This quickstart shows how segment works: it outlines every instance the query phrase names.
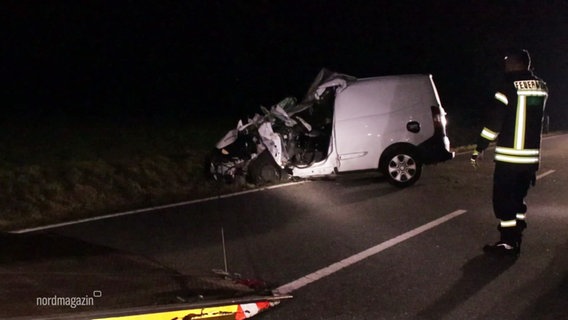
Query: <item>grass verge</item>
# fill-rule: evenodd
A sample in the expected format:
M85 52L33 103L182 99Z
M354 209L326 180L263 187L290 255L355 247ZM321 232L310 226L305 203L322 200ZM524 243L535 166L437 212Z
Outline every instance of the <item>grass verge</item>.
M223 134L233 126L232 121L204 120L188 123L174 122L133 122L117 124L86 122L78 123L76 118L49 122L41 125L4 124L1 129L0 150L0 230L6 231L68 221L121 211L187 200L236 191L234 186L224 185L205 179L203 163L206 154Z

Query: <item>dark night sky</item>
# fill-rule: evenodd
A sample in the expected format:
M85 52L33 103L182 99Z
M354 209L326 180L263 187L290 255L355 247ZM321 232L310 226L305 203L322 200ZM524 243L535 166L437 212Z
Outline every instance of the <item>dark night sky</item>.
M522 46L532 52L536 73L545 79L551 88L549 112L559 119L567 119L568 35L568 5L566 1L472 1L467 4L462 1L195 1L27 1L1 1L0 17L4 25L0 69L2 84L0 95L6 118L16 114L42 116L62 114L110 116L153 116L157 114L188 116L218 114L222 112L237 114L256 110L260 104L270 105L289 95L301 97L314 77L322 67L360 77L402 73L433 73L443 102L451 116L465 120L482 104L480 95L489 93L492 80L499 75L503 49Z

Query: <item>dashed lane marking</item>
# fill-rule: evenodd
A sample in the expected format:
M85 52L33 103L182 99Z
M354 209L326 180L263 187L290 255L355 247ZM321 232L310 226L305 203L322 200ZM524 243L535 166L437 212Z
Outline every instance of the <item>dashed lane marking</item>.
M537 180L547 176L555 172L555 170L549 170L541 174L537 175L536 180L537 178Z
M281 286L274 290L274 293L286 295L307 285L330 275L381 252L411 238L431 229L446 222L467 212L468 211L460 209L446 215L414 229L363 251L345 259L318 270L289 283Z
M277 294L289 294L311 283L321 279L363 260L379 253L402 242L420 234L467 212L468 211L460 209L424 225L375 246L352 256L321 269L289 283L281 286L273 291ZM555 170L549 170L535 177L541 179L555 172Z

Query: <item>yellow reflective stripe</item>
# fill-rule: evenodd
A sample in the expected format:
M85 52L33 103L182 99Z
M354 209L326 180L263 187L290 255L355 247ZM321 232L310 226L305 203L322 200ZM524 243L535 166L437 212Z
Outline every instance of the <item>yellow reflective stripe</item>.
M481 134L482 137L488 140L490 140L492 141L496 139L498 135L499 134L485 127L482 131Z
M540 153L538 149L516 149L504 147L496 147L496 153L504 154L506 155L527 156L536 156Z
M495 98L499 101L506 105L508 105L508 100L506 96L502 93L501 92L497 92L496 94L495 92Z
M526 96L518 96L518 104L517 109L515 129L514 146L515 149L523 149L525 140L526 118Z
M151 313L134 315L114 316L94 319L97 320L157 320L176 319L180 319L188 317L192 319L219 318L221 316L228 317L237 313L239 305L228 305L226 306L212 307L200 308L172 311Z
M539 161L539 157L529 157L511 156L496 154L495 156L495 160L503 162L513 163L522 164L531 164L538 163Z
M521 220L525 220L526 216L526 214L521 213L517 213L516 215L516 219Z
M539 163L539 157L540 151L537 149L517 149L497 146L495 152L496 151L495 160L504 162L526 164Z
M516 225L516 220L509 220L507 221L501 221L500 223L501 227L515 227Z
M528 90L526 91L517 91L517 94L520 96L548 96L548 93L545 91Z

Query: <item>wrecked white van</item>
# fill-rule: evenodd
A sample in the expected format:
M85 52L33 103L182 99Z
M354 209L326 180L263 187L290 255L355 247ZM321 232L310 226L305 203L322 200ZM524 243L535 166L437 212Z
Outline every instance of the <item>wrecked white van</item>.
M304 178L364 170L378 170L384 174L389 182L398 187L404 187L414 184L420 177L423 165L436 163L452 159L454 155L450 150L450 143L446 133L446 114L442 106L431 75L399 75L357 79L347 75L335 73L324 69L319 73L304 99L299 104L295 98L286 98L269 109L261 107L262 113L248 119L239 121L236 128L230 131L218 142L209 162L209 170L213 177L230 181L247 179L255 183L271 182L295 177Z

